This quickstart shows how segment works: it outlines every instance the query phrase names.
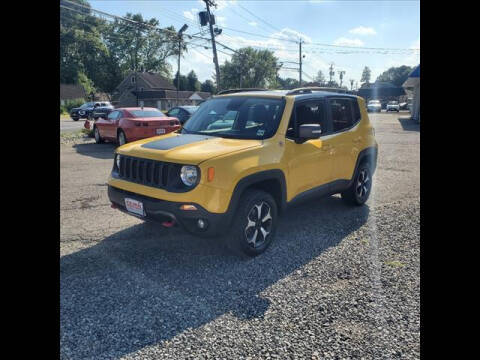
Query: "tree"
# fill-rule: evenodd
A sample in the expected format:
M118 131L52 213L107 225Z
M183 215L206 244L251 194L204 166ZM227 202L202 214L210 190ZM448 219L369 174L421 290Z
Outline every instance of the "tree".
M371 71L368 66L365 66L362 73L361 80L362 84L364 82L368 84L370 81L371 75Z
M258 50L250 47L238 49L232 56L230 61L226 61L220 67L221 83L223 89L243 87L244 88L274 88L276 83L278 64L278 60L270 50Z
M326 79L322 71L320 70L319 70L316 77L315 77L314 81L319 83L321 85L319 86L324 86L326 82Z
M401 87L402 85L407 79L413 68L405 65L398 67L392 67L385 71L377 77L376 81L390 82L395 85Z
M213 82L214 81L206 79L201 85L201 91L204 92L208 92L212 93L212 94L216 92L216 90Z
M277 80L277 82L280 88L283 89L292 89L300 87L299 85L299 81L297 79L291 78L281 79L283 78L278 77Z
M180 91L184 91L189 90L188 87L188 80L186 76L180 74L179 79L180 86L177 86L178 70L173 80L173 83L176 88Z
M191 91L199 91L201 87L201 83L198 80L197 76L194 71L195 70L191 70L189 74L187 76L187 89Z

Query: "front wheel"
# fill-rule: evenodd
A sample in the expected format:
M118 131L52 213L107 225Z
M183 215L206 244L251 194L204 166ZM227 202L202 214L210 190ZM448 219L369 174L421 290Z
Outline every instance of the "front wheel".
M241 200L236 212L232 226L232 230L228 237L228 245L233 251L242 253L251 257L256 256L264 252L272 242L275 236L276 229L278 220L277 215L277 204L271 195L263 191L251 189L242 194Z
M127 140L125 134L122 130L121 130L120 129L117 135L117 142L119 146L121 146L127 143Z
M342 199L347 203L351 205L355 205L359 206L364 204L368 199L371 191L372 185L372 177L370 167L367 163L362 163L359 167L352 184L348 189L341 193Z
M79 119L79 117L72 117L73 122L74 121L78 121Z

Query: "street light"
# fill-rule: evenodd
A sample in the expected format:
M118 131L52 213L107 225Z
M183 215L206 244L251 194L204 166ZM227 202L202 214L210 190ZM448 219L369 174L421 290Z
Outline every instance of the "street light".
M178 32L177 34L178 36L178 48L179 52L178 59L178 63L177 82L177 87L176 85L177 91L176 95L177 101L177 107L179 104L179 99L180 73L180 68L181 48L182 34L188 27L187 23L186 25L185 23Z

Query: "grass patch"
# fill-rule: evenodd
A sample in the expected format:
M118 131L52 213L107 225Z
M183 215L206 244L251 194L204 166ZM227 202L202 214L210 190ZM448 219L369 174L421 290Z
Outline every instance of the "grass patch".
M60 143L64 144L67 143L73 142L77 140L84 139L86 139L90 137L90 132L92 131L85 129L75 131L71 132L65 132L60 134Z
M401 262L397 260L392 260L394 261L389 261L385 262L385 264L396 268L404 267L406 265Z

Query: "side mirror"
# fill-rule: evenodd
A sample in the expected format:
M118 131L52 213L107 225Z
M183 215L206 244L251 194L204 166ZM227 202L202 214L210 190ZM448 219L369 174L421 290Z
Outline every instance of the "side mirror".
M296 143L302 143L308 140L313 139L318 139L321 135L321 126L318 124L304 124L299 126L299 136L297 140L296 139Z

